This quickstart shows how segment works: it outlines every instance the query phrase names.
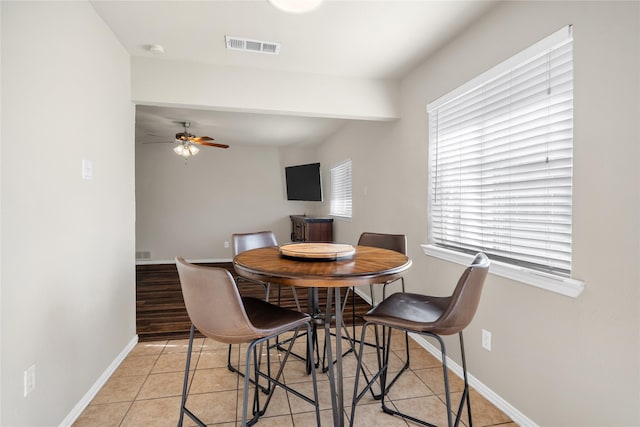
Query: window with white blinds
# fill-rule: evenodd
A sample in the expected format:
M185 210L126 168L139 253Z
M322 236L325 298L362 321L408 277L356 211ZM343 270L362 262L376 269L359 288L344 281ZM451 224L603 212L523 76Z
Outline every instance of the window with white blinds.
M496 260L567 277L571 272L573 104L573 72L571 27L566 27L449 94L428 105L430 150L429 199L429 244L469 253L483 251Z
M331 190L330 211L330 215L349 218L352 218L352 183L351 160L347 160L331 168Z

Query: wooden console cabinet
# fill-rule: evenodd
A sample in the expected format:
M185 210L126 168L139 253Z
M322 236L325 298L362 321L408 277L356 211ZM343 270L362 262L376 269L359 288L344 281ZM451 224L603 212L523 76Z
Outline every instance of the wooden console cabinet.
M292 223L292 229L291 238L292 242L333 242L333 218L319 217L308 217L304 215L290 215Z

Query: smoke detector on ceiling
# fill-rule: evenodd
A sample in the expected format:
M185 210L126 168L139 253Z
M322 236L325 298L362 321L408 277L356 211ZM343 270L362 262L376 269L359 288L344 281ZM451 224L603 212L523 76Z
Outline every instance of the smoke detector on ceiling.
M270 42L230 36L225 36L226 47L227 49L244 51L249 52L272 54L277 55L280 51L281 44L276 42Z
M157 55L161 55L165 53L163 45L153 44L151 45L146 45L145 48L152 53Z

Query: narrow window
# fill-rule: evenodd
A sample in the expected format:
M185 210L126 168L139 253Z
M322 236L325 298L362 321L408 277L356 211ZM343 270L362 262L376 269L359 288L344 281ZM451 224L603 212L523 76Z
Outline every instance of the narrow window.
M330 215L348 218L352 218L352 183L351 160L346 160L331 168L331 190Z

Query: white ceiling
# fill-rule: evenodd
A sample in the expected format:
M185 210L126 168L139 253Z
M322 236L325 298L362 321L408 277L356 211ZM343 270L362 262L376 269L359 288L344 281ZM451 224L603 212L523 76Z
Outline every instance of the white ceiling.
M92 5L132 56L159 57L147 50L149 45L158 44L165 48L161 59L304 73L323 74L353 78L397 79L421 62L495 3L491 1L431 0L398 1L326 0L319 8L307 14L289 14L272 7L267 0L199 1L112 1L91 0ZM339 119L299 117L278 115L139 106L136 121L137 142L168 140L182 128L174 121L192 121L192 134L212 136L218 143L284 145L295 143L313 143L323 139L345 122ZM282 43L281 52L277 55L233 51L225 48L225 35Z
M136 113L136 142L143 143L173 142L175 134L184 130L179 122L190 122L189 132L198 136L211 136L216 142L232 146L243 145L254 145L283 146L292 144L311 145L324 139L337 130L344 121L339 119L322 118L251 113L246 113L149 106L137 106Z

